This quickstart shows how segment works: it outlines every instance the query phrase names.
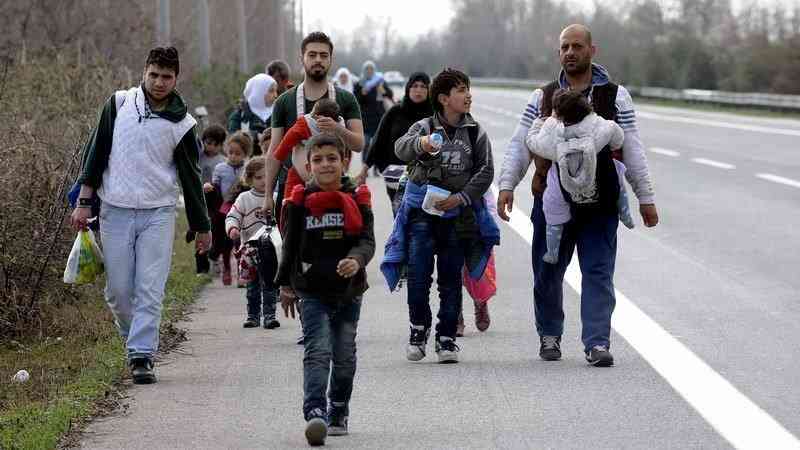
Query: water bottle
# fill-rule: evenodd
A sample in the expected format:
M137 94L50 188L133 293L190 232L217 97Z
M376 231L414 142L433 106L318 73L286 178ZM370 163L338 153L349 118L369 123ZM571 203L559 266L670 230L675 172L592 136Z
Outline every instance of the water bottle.
M429 141L430 145L434 148L435 151L431 154L438 154L444 142L443 137L438 133L434 133L430 135Z

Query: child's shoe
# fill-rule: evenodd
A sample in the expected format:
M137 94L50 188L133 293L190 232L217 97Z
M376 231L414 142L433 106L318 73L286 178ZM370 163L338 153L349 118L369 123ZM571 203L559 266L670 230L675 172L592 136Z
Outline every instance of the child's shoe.
M328 425L328 435L333 436L342 436L348 434L348 421L349 419L346 407L340 406L330 406L328 413L329 420Z
M243 328L254 328L259 326L259 322L258 318L248 317L243 324Z
M475 324L477 329L482 332L486 331L489 327L491 322L488 307L488 302L483 302L474 301L475 317Z
M431 330L422 325L411 325L409 343L407 347L407 359L410 361L421 361L426 355L426 347L428 338Z
M314 409L309 415L305 429L305 435L310 446L319 446L324 445L328 432L327 422L324 413L319 409Z
M439 363L458 363L458 355L460 348L455 343L454 339L450 337L442 336L436 339L436 351Z

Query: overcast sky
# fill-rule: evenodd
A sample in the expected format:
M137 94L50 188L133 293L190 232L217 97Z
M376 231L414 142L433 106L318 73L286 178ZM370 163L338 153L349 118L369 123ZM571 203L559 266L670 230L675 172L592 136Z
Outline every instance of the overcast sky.
M346 32L360 24L367 15L380 19L392 17L392 28L402 36L413 38L438 27L446 27L453 15L451 0L303 0L305 31L311 31L311 28L323 23L323 31L331 32L335 35L342 31ZM788 6L797 5L799 0L731 0L735 8L754 1L761 4L783 3ZM577 5L592 5L589 0L572 0ZM604 2L611 2L615 0L600 0Z

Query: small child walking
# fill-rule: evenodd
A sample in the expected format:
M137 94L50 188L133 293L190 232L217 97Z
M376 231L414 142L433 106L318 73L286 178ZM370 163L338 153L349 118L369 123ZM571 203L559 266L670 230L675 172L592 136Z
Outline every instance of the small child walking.
M221 126L217 124L212 124L204 129L201 136L202 148L199 157L199 163L203 185L204 195L209 214L213 224L215 215L219 215L218 209L221 204L221 197L213 190L212 179L214 170L217 165L225 161L225 156L222 154L224 142L227 136L225 129ZM208 273L210 269L209 258L209 252L201 254L197 251L195 255L196 263L196 270L197 274L203 274Z
M254 157L245 164L244 183L251 188L239 194L227 215L225 223L226 232L229 238L234 241L240 241L243 249L246 243L263 227L268 225L261 210L265 193L265 161L263 157ZM263 279L259 270L255 270L246 286L247 314L243 327L248 328L259 327L263 312L263 327L267 329L279 328L280 324L276 317L276 308L277 288L272 279ZM260 264L267 264L264 260Z
M570 204L565 197L565 192L575 204L587 203L595 200L597 185L595 177L597 166L597 154L606 149L611 152L618 179L619 191L617 206L620 221L628 228L635 228L630 211L627 193L624 184L626 167L616 156L620 156L624 140L624 133L620 126L613 121L604 119L593 112L592 107L582 93L577 91L559 90L553 95L553 115L545 120L537 119L527 135L526 143L533 153L556 163L551 166L547 175L547 186L543 195L543 209L546 221L546 235L547 251L543 258L546 263L557 264L564 225L571 220Z
M374 255L375 244L370 192L365 185L357 186L343 174L348 161L344 142L337 136L321 134L311 138L307 145L308 150L306 167L312 177L306 186L297 185L285 203L284 242L276 282L280 287L281 304L286 316L295 317L297 301L301 299L305 351L303 360L304 388L303 412L306 422L305 435L310 445L323 445L327 435L338 436L348 434L349 406L356 367L356 335L363 294L368 288L365 267Z
M226 160L215 167L212 178L211 186L204 187L217 192L222 197L222 205L217 209L221 213L216 223L212 223L212 240L215 251L213 257L221 255L223 266L222 280L224 285L232 284L231 261L231 255L234 245L232 240L227 235L225 229L225 217L233 203L229 196L231 188L237 184L237 180L241 177L245 161L251 152L252 144L249 136L242 132L237 132L227 137L224 146Z

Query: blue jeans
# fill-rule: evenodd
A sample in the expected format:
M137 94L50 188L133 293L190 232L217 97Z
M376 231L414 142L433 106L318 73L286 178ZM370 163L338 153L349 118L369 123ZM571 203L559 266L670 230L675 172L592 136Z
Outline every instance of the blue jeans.
M408 228L409 235L408 244L408 271L407 276L409 316L412 325L422 325L430 329L432 322L432 314L429 302L429 297L434 265L434 256L436 256L437 283L440 301L436 331L436 337L443 336L455 339L458 318L462 308L462 268L464 264L464 254L457 237L454 224L456 219L443 219L415 209L410 212Z
M256 270L256 278L247 284L246 292L247 306L247 317L260 321L263 306L263 317L267 320L271 320L276 318L276 304L278 288L271 280L262 280L260 274Z
M304 391L303 413L306 420L310 419L310 413L317 408L327 412L328 398L332 405L343 409L346 415L353 388L353 381L356 370L356 345L355 341L362 300L360 296L352 300L339 303L326 301L318 298L303 297L301 303L303 332L305 337L304 344L305 348L303 361Z
M576 247L582 274L581 299L582 340L586 352L596 345L609 346L611 316L616 303L613 282L616 256L618 217L615 213L599 213L581 220L574 217L564 225L559 252L559 258L556 264L545 263L542 259L546 251L546 225L541 198L535 197L531 219L533 224L532 264L534 279L534 309L537 332L541 335L561 336L563 332L564 313L563 308L563 278Z
M175 226L175 206L150 209L139 209L119 208L103 203L100 214L100 232L105 262L107 284L105 290L106 301L113 315L121 337L125 340L129 358L142 357L152 358L158 349L160 320L165 287L170 270Z

